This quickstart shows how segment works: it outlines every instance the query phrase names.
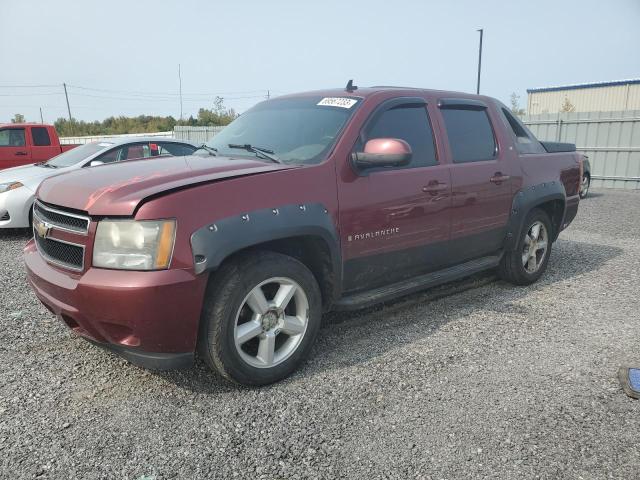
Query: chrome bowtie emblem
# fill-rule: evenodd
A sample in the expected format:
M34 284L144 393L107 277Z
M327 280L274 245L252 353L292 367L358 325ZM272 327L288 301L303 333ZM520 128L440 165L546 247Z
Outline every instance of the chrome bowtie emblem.
M44 239L46 239L47 238L49 234L51 229L51 225L45 222L35 219L34 220L34 230L38 236Z

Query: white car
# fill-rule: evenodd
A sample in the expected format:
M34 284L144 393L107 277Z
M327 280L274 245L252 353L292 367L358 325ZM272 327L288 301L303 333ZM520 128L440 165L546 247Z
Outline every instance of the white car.
M63 153L45 162L2 170L0 170L0 228L28 228L31 223L31 211L37 189L41 182L52 176L82 168L92 168L103 164L164 155L183 156L192 154L197 148L189 142L153 137L130 137L111 141L98 141L79 146Z

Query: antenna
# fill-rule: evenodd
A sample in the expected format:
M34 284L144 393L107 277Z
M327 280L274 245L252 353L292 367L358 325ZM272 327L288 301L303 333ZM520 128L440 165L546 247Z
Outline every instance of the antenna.
M180 64L178 64L178 68L179 86L180 107L180 120L184 119L183 118L183 110L182 89L181 72L181 68Z
M348 92L352 92L358 89L358 87L354 85L353 86L353 81L354 80L350 79L347 84L346 88L344 89Z
M476 92L479 96L480 92L480 88L481 68L482 50L483 34L483 29L476 30L480 33L479 44L478 68L477 79L477 85Z

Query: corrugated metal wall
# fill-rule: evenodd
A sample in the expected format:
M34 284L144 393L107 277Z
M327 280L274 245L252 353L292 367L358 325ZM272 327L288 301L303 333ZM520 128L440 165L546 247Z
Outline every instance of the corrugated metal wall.
M564 90L560 89L549 91L529 92L527 103L527 110L530 115L545 113L560 113L566 98L575 108L574 112L612 111L631 110L640 110L640 84L632 84L587 88L569 88Z
M146 136L170 138L174 136L172 131L165 132L146 133L132 134L107 135L97 136L88 136L66 137L60 137L60 144L84 144L96 141L104 141L112 139L117 139L125 137L139 137Z
M522 118L524 122L539 140L545 140L575 143L578 150L586 154L589 158L592 170L592 186L599 187L631 189L640 189L640 110L612 112L588 112L529 115Z
M174 138L182 140L186 140L197 144L201 144L207 142L224 128L223 126L202 127L180 126L174 126Z
M125 137L139 137L144 136L172 138L189 141L196 144L201 144L206 142L223 129L224 127L220 126L208 127L182 126L175 126L174 131L146 133L114 135L92 136L64 137L59 139L61 144L84 144L96 141L115 139Z

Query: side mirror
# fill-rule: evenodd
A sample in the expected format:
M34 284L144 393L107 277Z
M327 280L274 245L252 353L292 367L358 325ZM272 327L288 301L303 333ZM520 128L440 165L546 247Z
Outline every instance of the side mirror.
M353 162L357 168L362 169L378 167L394 167L407 165L411 161L412 155L412 151L410 145L404 140L393 138L376 138L366 142L363 152L356 152L352 154L352 158Z
M92 167L102 165L104 164L104 162L99 160L94 160L90 162L89 166Z

